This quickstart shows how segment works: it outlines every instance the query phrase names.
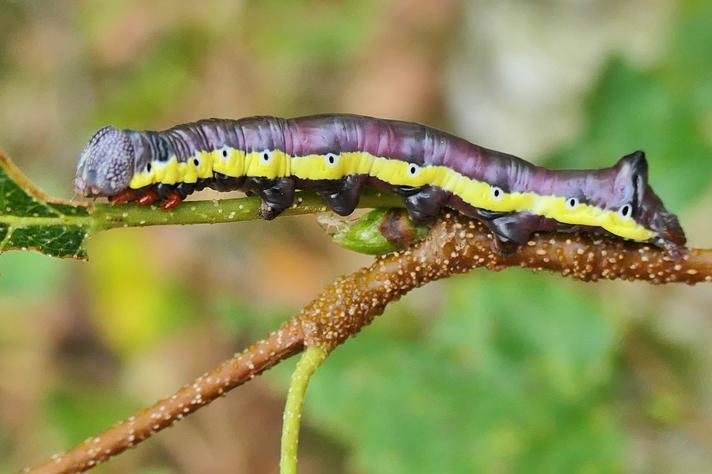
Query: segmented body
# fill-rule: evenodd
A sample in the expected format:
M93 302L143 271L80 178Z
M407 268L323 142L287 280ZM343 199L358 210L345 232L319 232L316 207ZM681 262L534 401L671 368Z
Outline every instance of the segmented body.
M685 245L684 235L674 215L667 212L647 182L647 163L642 151L626 156L613 167L595 170L551 170L533 165L517 157L478 146L445 132L414 123L340 114L294 118L254 117L237 120L211 119L177 126L162 132L123 130L108 127L98 132L84 151L77 175L76 188L85 194L151 201L164 198L171 207L195 190L209 187L223 191L239 189L258 194L264 200L262 215L269 220L293 204L295 189L313 189L320 193L335 212L347 216L357 205L362 187L369 186L401 195L412 218L423 220L437 215L441 207L449 207L486 222L502 242L524 243L536 231L604 230L614 236L670 247Z

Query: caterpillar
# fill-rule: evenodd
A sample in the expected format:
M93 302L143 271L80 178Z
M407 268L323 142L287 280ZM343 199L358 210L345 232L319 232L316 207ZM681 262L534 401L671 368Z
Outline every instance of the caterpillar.
M316 190L334 212L344 216L354 212L364 185L400 195L410 216L419 223L434 217L446 206L485 223L502 245L526 243L533 233L542 231L606 233L627 240L650 243L673 252L685 246L686 238L676 216L668 211L648 183L648 165L643 151L635 151L608 168L585 170L554 170L537 166L517 157L482 147L456 136L421 124L346 114L325 114L286 119L266 115L235 120L211 119L176 126L164 131L138 131L107 126L97 131L81 153L75 180L75 191L87 197L107 197L114 203L133 201L146 205L161 201L164 210L176 206L192 192L208 187L221 191L240 189L262 197L261 216L271 220L293 204L296 189Z

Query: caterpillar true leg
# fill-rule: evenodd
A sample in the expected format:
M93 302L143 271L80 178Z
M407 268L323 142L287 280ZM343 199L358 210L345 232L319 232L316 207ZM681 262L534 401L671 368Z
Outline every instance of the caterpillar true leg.
M157 190L152 188L144 188L140 189L128 189L116 195L109 197L110 202L115 205L130 202L136 202L141 205L149 205L160 199L161 196Z
M149 189L137 200L137 204L146 206L150 205L160 199L158 192L154 189Z
M183 198L177 191L172 191L174 192L169 193L165 200L160 207L163 210L169 210L175 207L182 202Z
M139 198L139 194L137 190L131 189L126 189L126 190L114 196L109 197L109 201L113 204L120 204L133 201Z

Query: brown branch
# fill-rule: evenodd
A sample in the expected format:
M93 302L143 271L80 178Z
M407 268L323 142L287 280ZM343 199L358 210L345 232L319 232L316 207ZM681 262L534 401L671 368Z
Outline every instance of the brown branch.
M44 465L25 471L38 474L80 473L136 444L257 375L309 345L318 345L330 351L358 332L384 310L387 304L398 299L408 291L432 281L479 267L497 270L512 266L554 271L582 280L615 279L643 280L655 283L683 282L690 284L712 281L712 250L686 250L680 258L673 260L657 248L644 245L588 236L555 234L538 236L509 256L502 256L492 250L491 237L483 225L458 215L447 214L433 228L425 240L405 250L377 258L372 265L340 278L329 285L297 315L279 329L212 371L201 376L169 398L159 402L67 452L54 457Z

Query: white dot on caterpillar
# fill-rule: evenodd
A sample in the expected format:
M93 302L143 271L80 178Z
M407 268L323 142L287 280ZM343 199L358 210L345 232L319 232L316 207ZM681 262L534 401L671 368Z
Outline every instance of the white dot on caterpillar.
M568 208L571 209L575 209L579 204L579 200L576 198L572 197L568 199L566 203Z
M198 158L194 158L193 160L193 164L197 167L201 166L200 165L200 160Z
M262 153L262 162L266 164L270 162L272 157L270 151L266 150Z
M227 158L228 156L228 152L227 148L223 148L221 152L221 154L223 158Z
M337 155L330 153L325 156L327 165L332 166L332 167L335 166L338 160L338 159Z
M415 164L410 164L408 170L409 174L412 176L413 176L417 175L419 170L419 166Z
M491 189L491 193L492 197L496 200L501 200L504 195L504 191L500 188L494 185Z
M626 204L620 208L618 212L620 216L624 218L628 218L631 217L632 211L632 207L630 204Z

